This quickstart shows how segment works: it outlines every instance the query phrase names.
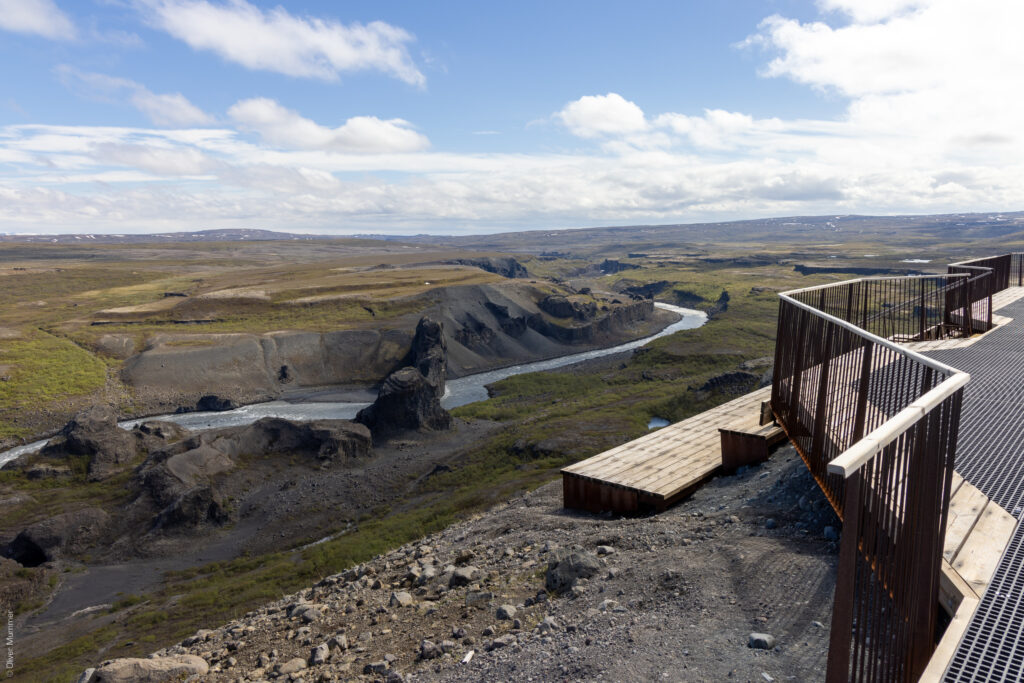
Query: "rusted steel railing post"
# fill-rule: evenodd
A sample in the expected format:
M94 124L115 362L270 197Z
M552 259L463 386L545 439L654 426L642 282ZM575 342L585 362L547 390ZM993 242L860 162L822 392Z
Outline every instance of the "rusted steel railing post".
M856 582L857 547L860 536L860 520L861 472L856 472L846 483L846 490L841 538L832 619L830 629L830 640L826 676L826 683L847 683L850 679L850 658L854 624L854 610L857 587Z
M851 442L855 443L863 438L864 434L868 399L870 376L874 344L866 343L863 351L858 392L853 431L851 435Z
M831 352L835 327L830 324L822 341L822 351L818 367L818 388L812 432L812 438L811 453L820 454L825 439L829 382L829 372L832 358ZM821 461L820 465L823 471L827 463Z
M925 278L920 278L920 301L919 306L920 310L919 315L919 333L918 340L923 341L925 340L926 321L926 314L927 310L925 288Z

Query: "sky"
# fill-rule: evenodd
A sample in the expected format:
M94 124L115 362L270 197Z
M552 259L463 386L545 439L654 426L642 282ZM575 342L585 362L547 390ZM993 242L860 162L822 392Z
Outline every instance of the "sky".
M690 1L520 0L510 3L446 0L260 2L256 0L0 0L0 233L131 233L243 228L312 233L454 234L609 225L688 223L792 215L933 213L1024 210L1024 50L1019 48L1024 5L1018 0L769 0Z

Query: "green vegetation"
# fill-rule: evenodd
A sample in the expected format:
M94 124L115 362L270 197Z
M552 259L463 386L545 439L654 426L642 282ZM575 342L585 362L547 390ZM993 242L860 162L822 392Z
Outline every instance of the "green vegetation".
M15 339L0 340L0 366L7 366L6 377L0 397L0 415L12 416L11 420L0 420L0 437L29 435L28 427L17 424L17 414L25 410L38 408L40 404L53 403L67 398L87 395L102 388L106 381L107 366L93 355L69 341L35 329Z

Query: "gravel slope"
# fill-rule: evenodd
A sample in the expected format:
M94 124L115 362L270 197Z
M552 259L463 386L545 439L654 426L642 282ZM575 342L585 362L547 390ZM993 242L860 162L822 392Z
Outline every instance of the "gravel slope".
M687 501L660 515L632 519L580 514L562 510L560 484L554 483L336 576L213 631L205 631L155 655L194 654L211 666L203 681L301 680L480 681L508 680L709 681L820 680L824 675L836 561L835 516L794 451L786 446L762 466L713 480ZM560 592L548 589L548 567L563 559L556 573L564 576L567 554L575 548L574 567L591 566L595 574ZM775 640L772 650L748 647L752 632L767 633Z

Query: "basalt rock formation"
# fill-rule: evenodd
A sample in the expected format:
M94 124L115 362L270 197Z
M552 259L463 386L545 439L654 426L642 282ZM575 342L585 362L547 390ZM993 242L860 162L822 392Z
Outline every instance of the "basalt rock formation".
M441 406L440 401L444 393L447 364L447 348L441 324L423 316L418 324L406 366L390 374L385 380L374 403L358 413L356 421L365 425L376 435L386 435L409 430L439 430L451 428L451 416Z
M202 409L272 400L288 393L323 387L380 384L393 370L406 366L418 318L424 314L442 324L448 348L447 364L449 377L454 378L499 367L563 355L579 350L572 345L612 345L652 332L657 323L651 303L603 292L556 295L541 306L551 289L523 279L510 279L495 283L450 286L431 291L418 311L362 328L319 332L287 330L259 334L186 332L155 334L140 350L125 361L121 374L124 382L132 388L136 402L149 413L191 411L203 397L214 392L220 400Z
M14 560L26 567L33 567L58 559L65 552L81 552L99 537L109 522L109 516L102 509L90 507L58 515L35 523L23 529L3 551L4 556Z
M459 259L451 261L451 263L476 267L488 272L500 275L507 278L528 278L530 275L526 268L514 258L510 257L487 257L485 258Z
M138 469L132 484L138 492L136 505L156 511L151 524L158 529L222 524L233 518L218 484L221 475L235 469L240 457L255 457L286 453L314 457L323 466L369 455L371 450L370 433L364 426L345 420L328 420L300 423L277 418L264 418L250 425L207 431L152 453Z
M600 270L605 273L612 274L618 273L627 270L639 269L642 266L611 259L605 259L599 266Z
M133 460L138 453L136 440L131 433L117 427L117 414L110 405L96 405L78 414L64 426L60 433L48 442L41 451L45 457L89 456L89 477L94 480L103 479Z
M571 318L581 321L592 319L598 310L594 300L583 303L570 300L564 296L552 295L543 299L538 304L541 310L555 317L562 318Z
M188 435L188 431L173 423L160 421L146 421L130 431L120 428L117 424L117 414L110 405L95 405L77 414L41 449L40 454L44 459L62 459L79 456L88 456L88 478L93 481L100 481L126 469L143 453L155 450L182 439ZM12 466L25 469L31 478L42 478L48 476L60 476L67 468L47 462L40 463L32 462L34 458L24 456Z

